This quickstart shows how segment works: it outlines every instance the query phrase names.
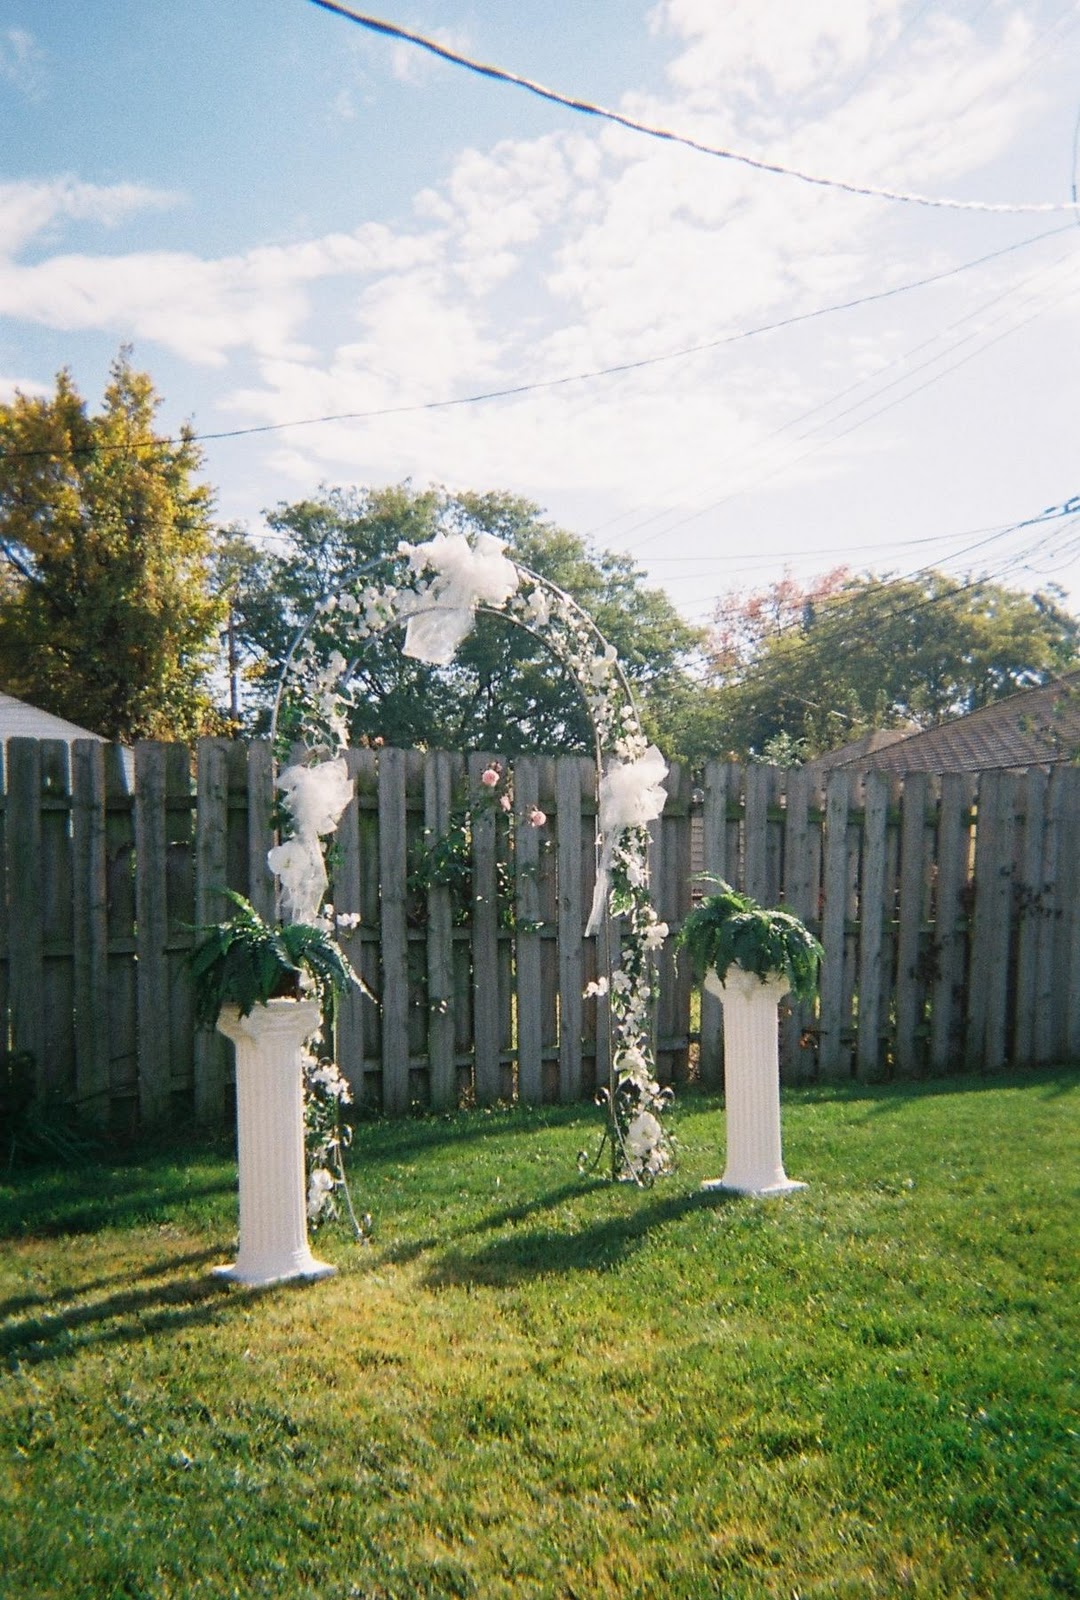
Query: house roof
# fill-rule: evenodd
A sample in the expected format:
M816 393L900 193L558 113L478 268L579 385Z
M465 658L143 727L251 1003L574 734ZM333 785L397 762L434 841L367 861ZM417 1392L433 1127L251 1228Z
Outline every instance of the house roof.
M805 769L817 772L827 772L837 767L864 764L867 758L899 741L907 739L912 731L912 724L902 728L874 729L857 739L835 749L827 751L804 764Z
M90 739L103 741L102 736L44 710L38 708L0 691L0 743L14 737L63 740L69 743L77 739Z
M1049 684L1024 690L931 729L902 738L883 749L846 758L838 766L904 773L922 771L934 773L967 771L1010 770L1069 763L1080 757L1080 669L1058 676Z

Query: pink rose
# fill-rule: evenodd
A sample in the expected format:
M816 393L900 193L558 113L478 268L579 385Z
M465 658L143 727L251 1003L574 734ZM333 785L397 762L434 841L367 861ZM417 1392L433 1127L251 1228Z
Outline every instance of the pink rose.
M486 787L490 788L494 787L499 783L500 777L498 767L492 766L484 770L480 778L480 782Z
M527 819L530 826L534 828L542 828L547 822L546 814L535 806L530 812Z

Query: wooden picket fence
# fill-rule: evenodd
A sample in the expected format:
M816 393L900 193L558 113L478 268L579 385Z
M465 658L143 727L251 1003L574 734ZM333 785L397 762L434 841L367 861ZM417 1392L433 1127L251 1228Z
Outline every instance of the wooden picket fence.
M685 768L673 767L664 817L654 831L651 865L654 904L674 933L700 888L695 867L745 888L766 904L788 903L820 934L826 951L820 1000L782 1015L782 1069L788 1082L882 1078L1043 1063L1080 1055L1080 771L894 777L812 773L710 763L698 788ZM8 1050L31 1053L40 1089L105 1125L155 1127L189 1114L211 1124L229 1116L231 1062L223 1039L193 1026L184 962L194 928L224 914L223 884L244 891L264 914L273 914L274 886L264 860L273 839L274 769L267 744L204 740L196 747L140 743L133 756L100 743L10 740L6 750L0 806L0 1017ZM357 793L340 826L331 887L337 909L361 912L361 925L343 941L379 1003L352 991L339 1018L339 1057L362 1104L387 1114L501 1100L572 1101L591 1096L608 1074L605 1019L583 988L609 960L601 939L582 937L594 881L595 773L588 759L517 757L512 766L517 842L489 809L473 829L471 904L465 911L447 886L418 887L410 872L424 843L443 834L489 758L385 749L350 752ZM695 990L668 942L658 961L656 1043L660 1077L722 1084L721 1007ZM524 820L536 804L548 815L542 830Z

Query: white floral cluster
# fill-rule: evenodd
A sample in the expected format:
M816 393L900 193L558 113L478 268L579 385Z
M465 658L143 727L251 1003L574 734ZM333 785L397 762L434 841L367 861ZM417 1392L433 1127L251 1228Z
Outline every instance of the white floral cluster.
M341 1151L345 1136L339 1118L340 1107L351 1102L351 1089L334 1061L323 1058L306 1048L302 1051L306 1145L308 1168L307 1214L312 1224L338 1216L337 1195L344 1184Z
M654 1078L649 1025L651 957L667 937L667 925L658 920L649 900L646 826L663 808L666 767L658 750L648 744L614 651L587 613L567 595L508 559L503 541L483 533L471 542L461 534L440 534L426 544L398 546L405 563L400 582L346 589L321 601L318 616L290 665L288 693L301 708L304 737L310 748L340 752L347 743L349 665L339 648L329 648L329 620L338 639L344 630L358 645L405 623L404 654L435 664L447 664L472 627L477 608L501 611L539 637L577 679L601 749L612 758L601 784L600 824L603 848L589 931L594 932L608 912L625 917L620 964L610 983L614 1076L612 1117L623 1160L623 1175L643 1182L670 1166L672 1149L659 1116L671 1095ZM313 893L314 875L299 883L298 892Z
M526 576L510 604L511 615L537 635L570 670L579 684L601 749L608 750L621 760L634 760L643 755L648 745L619 670L617 652L604 638L590 617L569 597L552 588L532 575Z

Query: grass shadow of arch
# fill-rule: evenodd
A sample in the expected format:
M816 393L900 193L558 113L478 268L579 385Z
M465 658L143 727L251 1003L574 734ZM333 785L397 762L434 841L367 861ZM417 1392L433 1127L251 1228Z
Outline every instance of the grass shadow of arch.
M253 1302L273 1293L289 1292L303 1285L303 1280L262 1285L240 1285L228 1283L208 1272L193 1274L167 1269L159 1283L144 1283L96 1296L77 1305L59 1305L55 1311L36 1306L25 1308L29 1314L11 1316L0 1331L0 1360L10 1365L32 1366L75 1356L91 1350L161 1338L194 1327L206 1327L234 1317ZM228 1252L220 1249L212 1253L219 1259Z
M454 1249L444 1252L423 1277L425 1286L432 1288L511 1285L557 1274L600 1273L613 1269L644 1244L651 1234L670 1223L695 1212L714 1211L741 1200L740 1196L724 1192L701 1191L652 1199L622 1215L605 1217L574 1231L550 1226L507 1234L473 1251Z

